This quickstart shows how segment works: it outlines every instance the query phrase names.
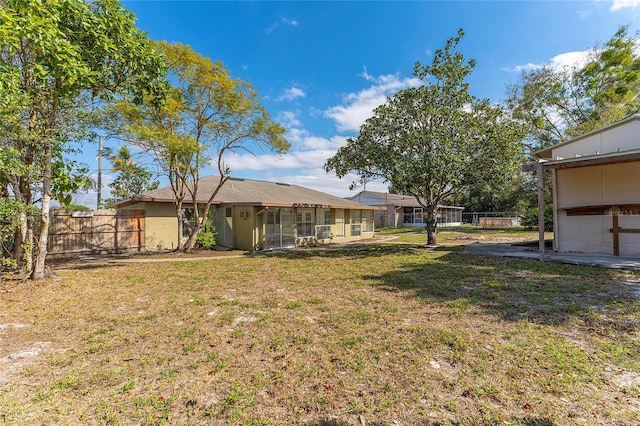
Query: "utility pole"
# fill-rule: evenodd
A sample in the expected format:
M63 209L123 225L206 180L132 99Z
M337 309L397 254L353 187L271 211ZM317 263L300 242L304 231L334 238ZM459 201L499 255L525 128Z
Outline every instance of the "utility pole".
M103 140L102 136L99 136L99 140L98 161L98 166L97 189L97 204L96 208L100 210L102 201L101 199L102 193L101 195L102 185L102 158L103 144Z

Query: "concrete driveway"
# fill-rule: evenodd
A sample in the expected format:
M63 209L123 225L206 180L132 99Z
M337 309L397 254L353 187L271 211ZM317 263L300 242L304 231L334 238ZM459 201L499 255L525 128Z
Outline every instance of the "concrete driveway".
M550 251L545 253L545 260L553 262L617 269L640 270L640 257L616 257L611 255L580 253L558 253ZM468 254L509 257L538 260L540 255L537 250L533 250L527 247L513 245L506 243L474 243L465 246L463 253Z

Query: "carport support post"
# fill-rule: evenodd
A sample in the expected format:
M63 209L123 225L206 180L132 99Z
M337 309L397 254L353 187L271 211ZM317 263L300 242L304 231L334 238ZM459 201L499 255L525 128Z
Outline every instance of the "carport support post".
M538 196L538 220L539 242L539 260L544 262L545 258L545 239L544 234L545 224L544 209L545 211L544 192L544 179L543 166L541 160L536 163L537 182Z
M620 256L620 242L619 235L620 231L619 224L619 206L612 206L611 210L612 216L612 222L613 244L613 256Z

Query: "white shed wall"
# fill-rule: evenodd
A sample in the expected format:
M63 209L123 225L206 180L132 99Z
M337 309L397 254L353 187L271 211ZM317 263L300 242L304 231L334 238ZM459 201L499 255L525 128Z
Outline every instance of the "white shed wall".
M640 134L640 119L633 119L616 126L611 127L601 132L594 133L575 140L575 142L571 142L552 149L552 160L563 158L574 158L577 156L590 156L600 154L612 153L640 148L638 139Z
M564 169L557 169L555 178L557 209L585 206L626 204L631 203L640 204L640 162ZM559 252L613 253L613 237L609 230L612 226L612 217L607 215L599 216L569 216L559 210L556 214L556 246ZM640 234L620 233L620 255L640 255ZM619 218L619 227L624 228L640 229L640 216L634 212L624 212Z

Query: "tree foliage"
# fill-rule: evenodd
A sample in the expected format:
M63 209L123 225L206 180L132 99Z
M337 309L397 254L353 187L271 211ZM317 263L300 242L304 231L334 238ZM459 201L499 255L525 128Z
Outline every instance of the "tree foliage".
M363 179L382 178L389 182L396 191L414 196L426 213L427 244L436 244L436 206L472 182L499 180L511 175L517 170L520 157L520 128L514 124L500 107L492 106L488 100L480 100L470 94L466 79L475 65L475 60L466 61L461 53L454 51L465 33L460 29L457 36L448 40L444 48L436 51L431 65L415 64L414 75L423 82L420 86L401 90L388 99L386 103L376 108L372 116L361 126L359 136L348 139L347 144L325 163L325 169L336 173L341 178L353 170Z
M167 59L169 70L168 81L171 85L166 103L160 109L144 102L140 106L122 102L116 104L108 113L111 117L111 128L151 155L158 166L168 178L175 197L176 214L178 218L178 249L188 251L192 248L200 231L205 225L210 207L220 189L229 177L230 170L224 161L227 154L240 151L251 152L250 142L265 146L279 153L285 153L290 146L284 137L285 129L273 120L259 101L258 94L248 82L233 78L221 62L202 56L188 46L177 43L160 42L159 47ZM194 225L189 224L184 214L183 203L188 202L193 206L197 205L201 170L209 164L214 164L220 176L219 183L201 210L194 207ZM181 239L183 226L188 226L189 238L183 246Z
M529 174L518 173L513 176L505 176L504 180L482 181L477 181L470 185L466 185L453 199L454 204L464 206L466 212L500 212L514 214L518 216L522 214L529 208L537 205L537 181Z
M129 149L126 145L122 145L115 154L109 150L105 150L106 156L112 164L112 170L118 174L113 182L108 185L111 189L111 198L104 201L106 205L117 202L145 192L157 189L159 185L159 180L152 180L153 173L136 163L132 157Z
M35 279L44 277L51 201L54 196L63 200L83 182L82 173L63 158L71 143L88 137L86 123L88 106L92 103L125 94L138 103L145 94L160 102L164 94L164 67L162 58L150 43L145 34L136 28L133 14L123 8L117 0L46 0L3 0L0 4L0 114L0 144L2 148L19 154L24 167L0 173L3 196L12 197L25 206L39 205L39 222L23 218L14 253L16 259L22 259L21 249L26 243L35 245L35 262L27 267ZM36 228L39 233L34 243L30 236Z
M571 68L555 69L547 67L524 72L517 83L508 88L507 104L514 117L528 127L528 147L532 150L542 149L616 122L627 116L640 110L640 60L637 37L631 37L628 33L628 28L623 26L605 43L592 49L584 66L575 66Z

